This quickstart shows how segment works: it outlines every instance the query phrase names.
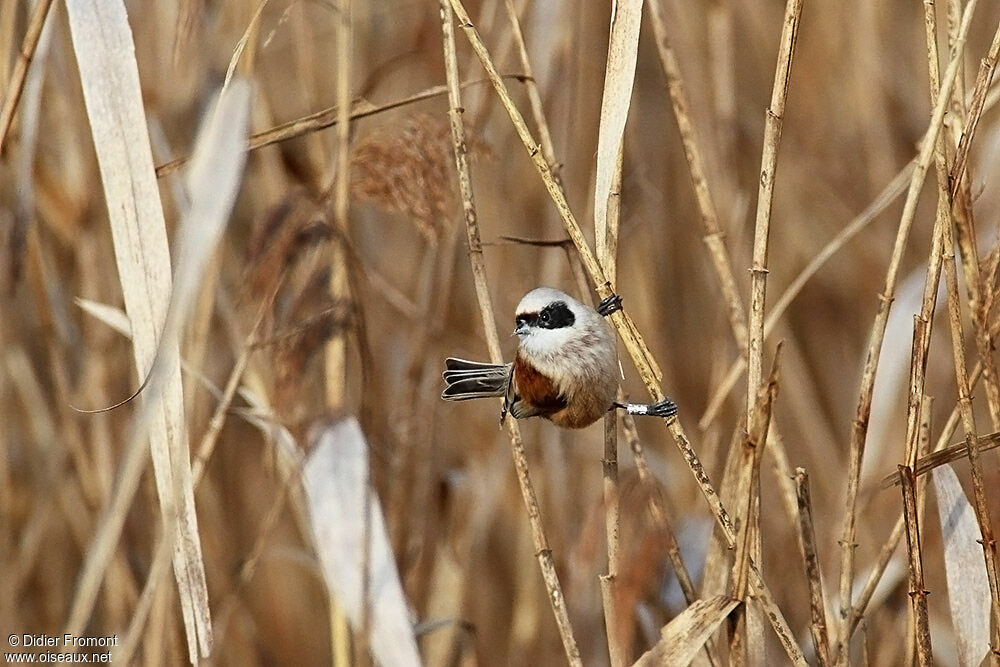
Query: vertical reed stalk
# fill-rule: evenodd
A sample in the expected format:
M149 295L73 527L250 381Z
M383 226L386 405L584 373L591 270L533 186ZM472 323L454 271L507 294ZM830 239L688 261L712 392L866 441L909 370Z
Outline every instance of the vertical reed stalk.
M468 149L462 117L463 109L462 105L452 15L447 0L441 0L440 7L445 65L449 94L449 114L469 249L470 260L479 307L490 357L493 363L502 363L502 355L492 302L488 287L471 175L468 163ZM582 664L549 544L543 528L538 502L530 476L527 459L516 420L507 419L506 423L519 483L528 514L536 554L568 662L575 667Z
M611 667L623 667L628 661L628 647L624 645L623 624L630 620L620 614L625 611L618 603L617 577L620 570L619 536L620 524L620 514L618 474L618 455L617 410L610 410L604 418L604 455L602 463L605 512L605 524L608 560L607 574L600 576ZM598 258L613 289L617 278L617 253L620 224L621 195L624 142L618 152L611 190L607 204L607 238L598 245Z
M770 227L777 162L792 62L794 57L803 0L787 0L770 104L766 112L753 247L747 352L747 401L746 408L748 433L760 437L759 443L744 460L739 487L751 493L745 505L738 505L745 513L737 512L736 519L743 532L743 539L737 541L736 584L735 597L745 600L746 592L745 566L749 557L760 560L758 512L753 509L759 506L759 462L768 428L761 420L770 418L769 412L763 413L757 409L762 375L765 305ZM749 616L746 625L748 658L754 665L764 660L763 645L759 632L762 622ZM741 607L737 614L745 613L746 607Z
M349 282L347 252L345 247L350 221L350 149L351 73L353 50L353 34L351 16L351 0L338 0L335 16L336 88L337 112L336 137L336 166L333 184L333 203L335 236L330 246L330 294L335 303L349 302L351 298ZM348 334L346 330L335 331L325 345L326 391L326 405L332 414L340 413L346 408L346 386L348 378ZM367 515L361 567L362 585L362 615L354 655L365 666L369 661L368 641L370 620L368 559L367 552L369 543ZM331 598L331 647L336 665L350 665L350 645L347 618L339 602Z

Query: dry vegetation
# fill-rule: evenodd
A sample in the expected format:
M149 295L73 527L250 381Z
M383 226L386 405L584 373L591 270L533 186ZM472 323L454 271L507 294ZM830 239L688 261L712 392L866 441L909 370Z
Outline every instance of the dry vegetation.
M782 20L802 3L646 0L624 141L620 205L607 215L619 252L596 243L597 264L568 239L576 220L593 250L595 169L607 59L610 2L470 0L462 2L337 0L127 1L148 134L157 169L162 214L176 263L179 229L198 202L178 160L192 152L200 119L228 70L254 83L247 166L232 216L179 330L185 428L193 470L166 449L155 467L145 455L144 399L95 415L76 410L111 405L138 388L140 347L109 325L128 301L107 202L65 4L52 2L47 31L36 45L35 1L2 0L0 24L0 633L118 635L135 664L180 664L189 658L190 603L198 614L197 570L179 584L169 561L192 488L201 549L182 539L184 555L203 563L212 638L210 663L229 664L364 664L367 643L406 642L379 634L379 610L363 603L354 616L331 596L299 472L331 416L356 415L368 444L374 500L357 500L357 515L380 507L423 660L429 665L630 664L660 640L660 628L689 608L721 623L700 663L781 663L800 652L811 664L977 664L990 647L967 626L999 615L994 553L974 542L1000 513L998 450L1000 392L993 346L1000 220L1000 131L987 91L1000 6L995 0L806 1L798 24ZM627 315L614 316L620 332L642 334L621 346L626 394L640 401L660 389L637 340L643 340L681 414L669 423L622 420L618 469L601 463L616 451L600 426L567 433L537 419L501 431L493 402L446 404L438 399L444 357L486 358L495 316L501 354L510 356L513 306L528 289L546 283L592 299L595 270L613 275ZM949 478L900 474L901 487L880 484L901 465L920 470L921 449L957 444L947 457L967 497ZM492 61L526 124L520 136L482 65ZM790 632L783 647L758 605L762 595L779 609ZM472 180L460 182L452 143L464 131ZM942 531L937 506L965 515L965 532ZM383 579L363 577L357 588L369 600ZM377 564L382 553L373 545L352 555ZM381 520L355 521L370 536ZM689 442L700 462L678 455ZM479 35L489 54L469 48ZM160 508L171 495L182 510ZM357 577L348 562L336 576Z

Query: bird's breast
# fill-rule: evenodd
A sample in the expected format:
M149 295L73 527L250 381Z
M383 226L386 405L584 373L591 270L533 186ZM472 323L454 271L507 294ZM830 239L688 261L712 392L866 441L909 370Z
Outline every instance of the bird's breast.
M554 412L566 407L566 399L555 382L536 368L519 353L514 362L514 376L517 393L521 399L543 412Z

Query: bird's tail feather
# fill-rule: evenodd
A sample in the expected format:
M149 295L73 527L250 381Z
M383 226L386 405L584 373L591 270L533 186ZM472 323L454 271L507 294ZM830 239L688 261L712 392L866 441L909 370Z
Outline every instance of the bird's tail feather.
M505 396L510 384L512 364L495 364L469 361L455 358L448 358L443 376L446 386L442 394L442 399L456 401L488 397L498 397Z

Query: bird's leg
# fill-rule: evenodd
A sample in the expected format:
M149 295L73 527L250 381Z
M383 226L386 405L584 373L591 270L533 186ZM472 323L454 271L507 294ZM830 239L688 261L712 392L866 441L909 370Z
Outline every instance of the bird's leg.
M607 317L618 310L622 310L622 299L619 295L612 293L610 296L604 299L597 305L596 310L602 316Z
M613 408L625 409L629 415L644 415L664 418L668 418L676 415L678 410L677 406L674 401L668 398L662 400L651 404L638 404L630 403L626 404L615 402Z

